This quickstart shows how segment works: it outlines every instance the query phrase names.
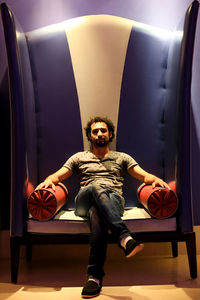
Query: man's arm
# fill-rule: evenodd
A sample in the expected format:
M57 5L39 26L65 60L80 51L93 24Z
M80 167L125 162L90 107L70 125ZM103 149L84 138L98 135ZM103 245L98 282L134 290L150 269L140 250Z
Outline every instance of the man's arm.
M144 170L138 165L131 167L128 169L128 173L133 177L145 183L146 184L152 184L152 187L154 187L158 185L162 187L169 188L168 184L158 177L154 175L149 173Z
M41 183L37 186L37 189L42 188L52 187L53 190L55 190L55 185L59 182L64 180L68 178L72 175L72 171L69 169L65 167L62 167L56 172L50 175Z

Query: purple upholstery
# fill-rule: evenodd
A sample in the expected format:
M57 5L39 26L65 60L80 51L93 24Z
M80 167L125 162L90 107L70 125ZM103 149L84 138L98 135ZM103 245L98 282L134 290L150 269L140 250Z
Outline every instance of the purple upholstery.
M165 82L167 70L168 51L171 40L171 36L163 37L156 34L153 30L148 32L139 28L133 28L130 37L127 52L122 84L119 113L117 137L117 149L128 153L134 157L143 168L164 179L165 170L168 166L163 164L164 156L164 150L166 146L165 141L165 124L163 118L165 110L166 84ZM138 183L134 184L132 178L127 178L124 189L127 195L126 197L131 205L132 196L138 187ZM174 169L171 170L173 176ZM171 158L174 159L174 153Z
M77 93L66 35L64 31L50 32L46 34L42 34L39 29L31 33L27 33L27 46L28 44L34 87L38 136L37 141L37 162L38 182L41 182L46 176L60 168L67 158L76 152L83 150L83 144L80 115ZM68 182L69 196L69 201L68 206L74 206L73 201L78 189L78 185L77 180L73 179Z
M118 17L110 16L109 18L116 20L116 28L121 31L124 23L126 35L130 27L130 34L125 52L125 62L120 58L123 63L122 69L123 73L120 89L120 103L110 103L110 109L105 108L104 112L106 116L110 117L116 107L116 117L115 121L117 133L116 142L116 149L128 153L134 157L143 168L161 177L168 182L176 179L177 192L180 204L177 216L162 222L170 231L163 227L162 234L158 235L155 232L160 220L150 221L153 226L146 235L141 235L144 240L153 241L172 241L174 257L177 251L177 241L186 241L189 249L193 249L188 252L190 265L191 277L196 277L196 264L195 239L193 231L190 184L190 95L192 60L197 15L199 6L198 1L194 1L187 12L184 23L172 33L121 18L120 25ZM86 103L87 96L82 97L78 84L77 73L85 79L87 69L75 70L75 66L82 64L73 61L72 49L82 49L81 44L74 48L69 46L73 44L73 29L68 36L62 26L51 26L24 33L13 14L4 3L1 7L7 50L11 96L12 130L12 182L11 205L11 235L12 281L16 283L19 258L19 248L21 244L44 243L48 237L42 235L42 241L32 227L41 228L42 225L28 219L28 213L26 207L26 184L31 183L34 187L49 174L61 167L70 155L84 149L83 128L86 124L81 123L88 111L99 111L102 105L93 95L89 108ZM127 207L140 206L137 200L137 188L140 183L127 176L124 192ZM50 233L55 234L50 242L61 241L59 234L71 232L61 242L74 241L77 236L71 235L73 230L58 232L63 220L54 219L49 223L51 227ZM94 55L96 45L106 53L112 43L114 48L111 53L115 53L115 42L119 47L121 43L117 38L102 42L103 35L98 36L92 34L96 43L88 45L92 48L91 54ZM73 176L66 183L69 194L68 208L74 208L74 198L78 190L78 182ZM105 74L110 73L114 77L119 76L112 69L114 63L112 57L106 57ZM96 30L100 32L105 25L98 16L98 24L91 29L90 33ZM136 220L128 222L137 227L146 220ZM79 234L78 241L86 241L89 236ZM46 227L39 232L48 234L48 223L44 222ZM100 94L104 87L99 83L96 94ZM65 219L63 226L69 227ZM32 241L28 227L33 235ZM93 75L93 78L103 78ZM145 231L148 226L142 226ZM80 18L78 23L81 27ZM94 15L91 24L95 19Z
M12 105L13 167L13 191L12 200L13 204L12 227L13 235L22 235L25 225L26 219L22 208L26 200L23 196L23 190L25 182L29 181L35 186L49 174L58 169L72 153L83 150L83 142L80 106L78 97L70 51L64 27L40 29L24 34L22 30L15 19L4 16L4 20L10 30L9 35L6 35L7 43L14 47L13 39L17 41L17 48L8 49L12 91ZM180 213L185 218L179 218L180 228L186 231L192 231L191 201L188 189L183 191L183 186L188 186L189 181L188 172L182 171L189 168L189 157L183 153L186 142L180 137L177 151L176 146L176 135L183 137L189 130L188 104L186 96L183 104L179 100L183 92L182 85L178 81L178 75L182 67L182 78L186 69L191 67L191 56L184 59L185 66L180 65L179 59L186 51L178 32L173 35L166 31L166 37L156 29L136 23L133 24L128 43L121 88L121 94L118 112L116 146L117 150L126 152L133 156L140 164L144 168L168 181L175 179L175 158L177 153L179 169L177 168L177 184L179 196L182 200L182 205ZM127 178L124 191L127 206L139 205L137 199L136 190L139 184L131 178ZM78 190L78 183L73 177L67 183L69 194L68 207L74 207L74 198ZM185 26L183 41L185 42L191 34L188 28L194 32L194 25L189 27L188 22ZM178 111L184 110L184 119L179 115L178 124L176 109L178 104ZM15 30L21 33L15 37ZM191 86L189 80L184 86ZM178 84L178 96L176 93ZM193 46L191 41L189 47ZM6 7L2 6L2 10Z

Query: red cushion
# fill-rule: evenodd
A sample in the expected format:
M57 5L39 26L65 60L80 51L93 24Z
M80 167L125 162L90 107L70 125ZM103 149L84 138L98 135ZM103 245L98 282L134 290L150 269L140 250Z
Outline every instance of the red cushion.
M55 191L54 192L52 188L42 189L37 189L33 191L30 195L28 199L28 210L32 217L38 220L45 221L50 219L64 206L67 201L68 196L68 192L65 186L61 183L60 183L55 187Z
M175 192L175 185L172 181L169 185L171 189L164 188L157 186L153 189L152 185L148 185L144 184L139 187L138 192L138 197L140 201L143 205L148 211L151 216L159 219L163 219L168 218L174 215L177 210L178 206L178 200L177 196Z

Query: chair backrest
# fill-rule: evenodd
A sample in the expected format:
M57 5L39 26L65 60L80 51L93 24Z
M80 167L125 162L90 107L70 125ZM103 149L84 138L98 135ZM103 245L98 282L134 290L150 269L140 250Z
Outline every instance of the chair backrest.
M27 182L31 182L35 186L49 174L59 169L71 154L89 148L88 143L84 135L84 127L88 119L95 115L103 115L112 119L116 127L116 138L112 144L113 149L126 152L133 156L143 168L169 181L177 179L177 190L182 203L179 215L179 225L181 230L188 231L192 230L192 214L191 207L189 165L189 113L192 57L196 22L198 7L198 2L194 1L188 11L184 22L181 28L173 32L156 28L127 19L108 15L94 15L77 18L30 32L24 33L17 21L5 4L1 5L8 57L11 98L12 122L12 225L12 235L21 235L25 227L24 211L26 196L24 192ZM136 189L139 183L127 177L124 190L127 206L137 205ZM70 194L69 206L73 206L73 200L78 188L77 181L73 178L66 183Z

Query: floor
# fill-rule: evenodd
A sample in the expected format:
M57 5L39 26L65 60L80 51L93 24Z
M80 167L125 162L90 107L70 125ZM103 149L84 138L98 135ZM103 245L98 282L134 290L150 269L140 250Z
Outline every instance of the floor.
M158 255L159 246L156 244L146 244L143 252L132 258L126 259L119 248L115 245L109 245L107 261L105 267L106 274L101 294L95 299L102 300L166 300L177 300L200 299L200 278L194 279L190 279L187 257L185 254L181 254L176 258L172 258L170 245L165 244ZM8 299L13 300L22 300L26 299L31 300L52 300L74 300L81 299L80 295L85 278L85 273L87 265L88 245L63 245L59 247L55 246L33 246L33 257L31 262L27 263L24 257L25 249L22 248L18 280L17 284L10 284L9 259L5 258L0 260L0 300ZM200 255L198 255L198 266L200 262Z

